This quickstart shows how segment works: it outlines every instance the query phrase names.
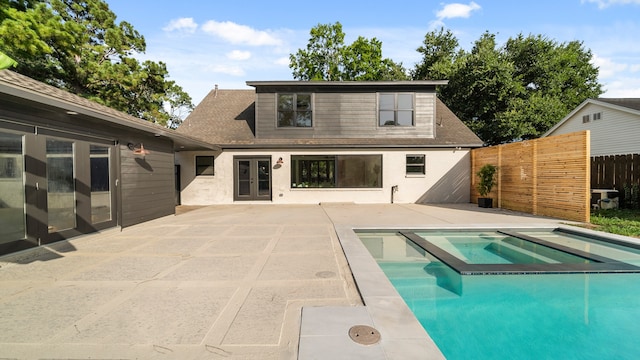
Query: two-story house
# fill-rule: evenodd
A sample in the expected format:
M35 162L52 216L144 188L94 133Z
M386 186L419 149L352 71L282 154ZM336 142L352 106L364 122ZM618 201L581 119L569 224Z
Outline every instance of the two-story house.
M445 81L345 82L254 81L246 83L256 90L222 90L215 87L194 110L177 131L221 147L219 151L179 151L175 156L180 169L181 202L186 205L226 204L243 201L266 201L274 203L312 203L335 202L376 203L444 203L469 202L470 172L470 149L482 146L482 141L465 126L436 96L436 86L447 85Z
M599 98L595 99L587 99L543 135L544 137L549 136L565 134L578 131L590 130L590 146L591 156L636 154L640 153L640 143L639 139L640 133L640 98Z

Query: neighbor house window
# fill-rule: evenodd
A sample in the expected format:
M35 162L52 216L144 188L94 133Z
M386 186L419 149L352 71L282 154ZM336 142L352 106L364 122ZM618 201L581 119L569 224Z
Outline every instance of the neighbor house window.
M387 94L382 93L378 95L379 123L380 126L413 126L414 110L414 94L401 93Z
M314 155L312 156L292 156L291 186L294 188L382 188L382 155L338 155L320 156Z
M590 115L583 115L582 120L583 123L588 123L590 120Z
M406 155L406 175L425 175L425 155Z
M602 119L601 118L601 112L597 112L599 113L594 113L593 115L593 119L594 121Z
M196 172L196 176L214 176L214 156L196 156L195 164Z
M312 127L312 94L294 93L292 94L278 94L277 99L277 123L278 127Z

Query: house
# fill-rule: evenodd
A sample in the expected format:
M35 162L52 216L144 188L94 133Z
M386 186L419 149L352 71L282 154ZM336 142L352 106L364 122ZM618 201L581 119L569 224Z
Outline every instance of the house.
M81 234L113 227L124 227L175 213L176 187L173 152L183 150L218 150L216 146L114 110L8 70L1 70L0 75L0 254L49 243Z
M447 81L324 82L320 81L249 81L249 90L212 90L176 131L221 147L216 151L180 151L175 157L180 168L181 200L184 205L227 204L244 201L297 204L332 202L377 203L468 203L470 183L470 149L482 146L482 141L465 126L436 96L436 86L445 86Z
M591 144L591 156L635 154L640 153L640 98L600 98L586 100L542 136L558 135L585 130L590 130Z

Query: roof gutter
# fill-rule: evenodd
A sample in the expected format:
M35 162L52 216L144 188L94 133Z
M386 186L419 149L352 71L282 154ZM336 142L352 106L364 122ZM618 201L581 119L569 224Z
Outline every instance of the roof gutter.
M325 145L313 144L295 144L291 145L281 144L228 144L223 144L218 146L223 150L260 149L381 149L379 148L388 149L426 148L435 149L448 149L471 148L479 148L484 146L484 144L433 144L387 145L364 144L354 145L337 145L329 144Z

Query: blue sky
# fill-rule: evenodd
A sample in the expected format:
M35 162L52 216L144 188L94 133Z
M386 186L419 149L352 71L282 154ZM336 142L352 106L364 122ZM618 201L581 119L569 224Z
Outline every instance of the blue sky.
M383 56L402 63L408 70L421 60L415 49L421 45L426 33L442 26L454 32L463 48L469 49L485 30L495 34L500 45L510 37L525 34L543 35L560 43L575 40L582 41L584 47L592 51L594 64L600 68L600 81L606 90L602 97L640 97L640 0L562 0L512 1L487 0L438 2L434 1L333 1L285 1L157 0L106 0L119 21L127 21L146 38L147 50L140 58L166 62L171 77L190 94L196 105L217 83L221 89L244 89L247 81L293 79L288 64L288 55L307 45L310 29L319 24L341 23L346 36L345 43L350 43L359 36L381 40Z

